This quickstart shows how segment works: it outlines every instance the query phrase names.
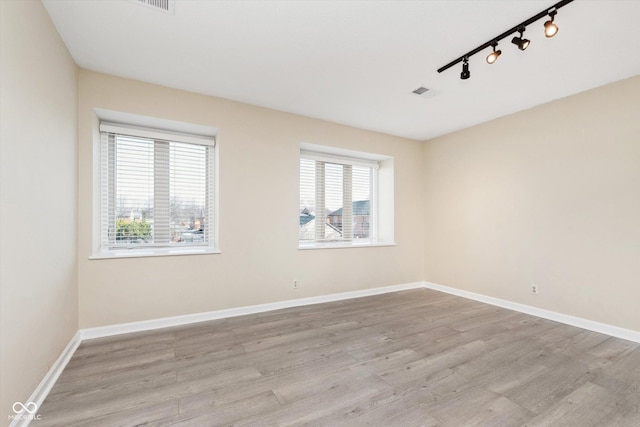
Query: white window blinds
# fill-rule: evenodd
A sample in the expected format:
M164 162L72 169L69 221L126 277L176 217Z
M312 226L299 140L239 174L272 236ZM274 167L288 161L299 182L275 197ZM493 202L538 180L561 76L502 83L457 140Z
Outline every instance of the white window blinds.
M354 241L371 242L376 241L376 183L378 166L377 162L303 151L300 160L299 242L304 243L329 242L350 242Z
M215 144L214 139L114 124L102 122L100 126L101 134L101 242L103 250L150 247L195 246L210 246L213 241L214 160Z

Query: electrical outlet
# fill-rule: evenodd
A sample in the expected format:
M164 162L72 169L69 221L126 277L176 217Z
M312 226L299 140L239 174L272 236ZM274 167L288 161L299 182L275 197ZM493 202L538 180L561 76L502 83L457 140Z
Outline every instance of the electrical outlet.
M539 293L539 289L538 285L534 284L532 284L530 290L531 294L536 295L540 294Z
M294 279L293 282L293 288L296 289L298 288L298 283L297 279Z

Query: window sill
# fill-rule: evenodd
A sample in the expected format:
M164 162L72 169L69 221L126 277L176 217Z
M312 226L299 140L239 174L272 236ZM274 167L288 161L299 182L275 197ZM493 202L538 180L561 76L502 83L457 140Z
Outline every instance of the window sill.
M171 256L197 255L212 254L221 254L220 250L209 247L185 247L181 248L159 248L120 250L116 250L101 252L93 255L89 257L90 260L107 259L116 259L129 258L148 257Z
M301 250L328 249L360 248L371 247L385 247L396 246L396 242L383 242L361 243L357 243L351 242L345 243L330 242L326 243L305 243L299 244L298 249Z

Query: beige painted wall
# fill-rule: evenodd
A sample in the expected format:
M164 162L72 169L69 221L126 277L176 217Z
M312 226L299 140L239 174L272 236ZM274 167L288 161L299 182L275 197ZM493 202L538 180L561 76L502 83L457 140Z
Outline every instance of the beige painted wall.
M432 282L635 330L640 330L640 125L640 76L592 90L429 141L424 145L425 245L425 280ZM534 283L539 286L540 295L530 295L529 286Z
M74 63L43 7L39 1L0 1L1 76L0 81L0 189L0 302L1 306L0 335L1 372L0 425L7 425L13 401L26 401L78 329L78 310L76 268L76 198L77 176L76 162L77 108L77 71Z
M421 143L239 103L81 70L79 82L79 235L78 248L80 319L80 328L114 324L341 292L420 281L422 277L423 243L421 238L422 150ZM125 259L90 260L92 236L92 149L96 120L94 107L214 127L219 129L220 241L221 254ZM301 141L393 156L395 160L395 247L307 250L297 250L299 145ZM294 277L300 282L297 291L291 287Z

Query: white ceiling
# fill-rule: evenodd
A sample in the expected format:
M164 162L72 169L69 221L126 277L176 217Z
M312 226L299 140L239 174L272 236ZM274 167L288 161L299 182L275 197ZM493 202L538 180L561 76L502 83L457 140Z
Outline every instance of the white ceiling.
M546 39L542 32L544 19L529 26L525 34L533 43L522 53L505 38L499 46L503 54L493 66L484 61L489 49L470 58L471 79L460 80L460 64L438 75L436 69L557 2L552 0L336 1L236 1L176 0L174 15L126 0L42 0L77 64L87 69L252 104L422 141L614 81L640 74L640 0L576 0L558 11L555 21L561 30L554 38ZM437 96L423 98L410 92L421 85L432 89Z

